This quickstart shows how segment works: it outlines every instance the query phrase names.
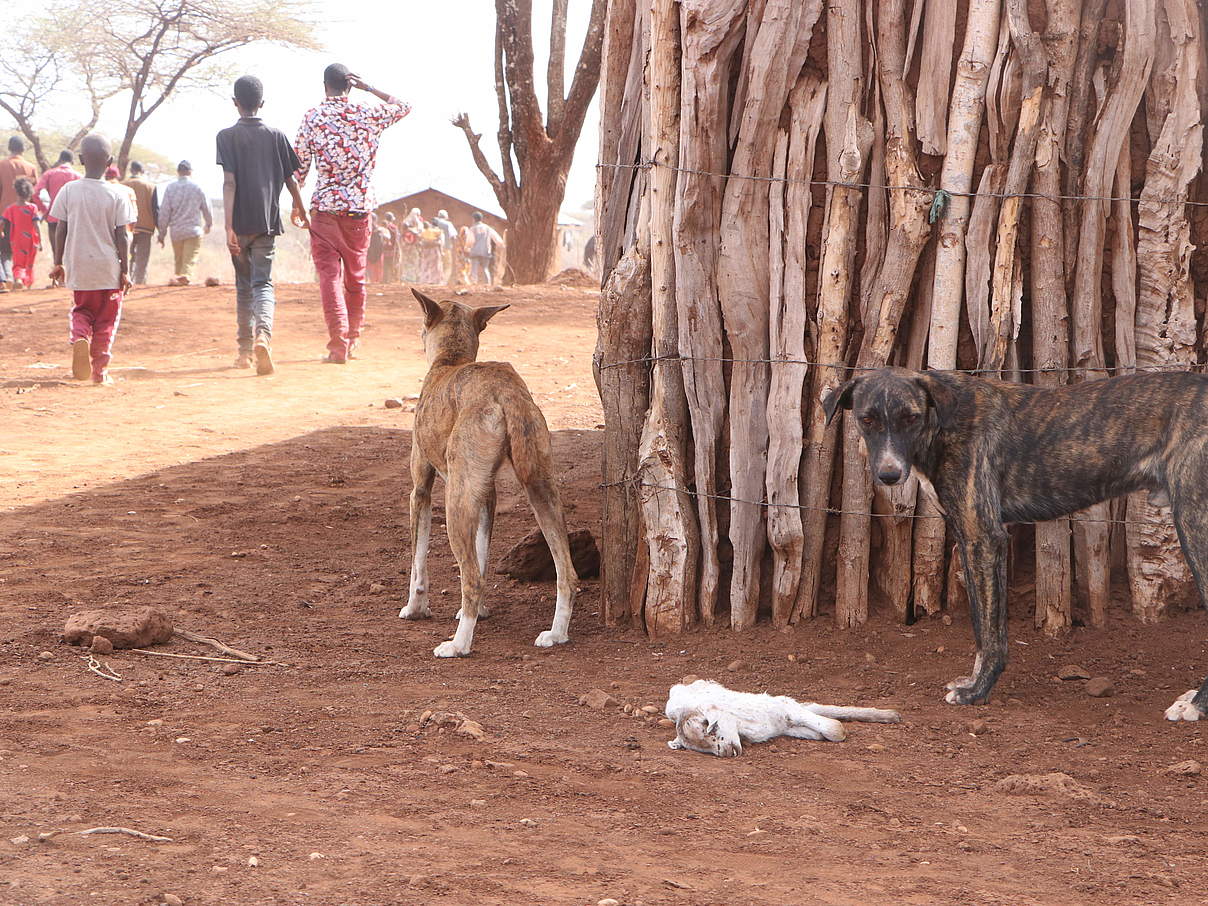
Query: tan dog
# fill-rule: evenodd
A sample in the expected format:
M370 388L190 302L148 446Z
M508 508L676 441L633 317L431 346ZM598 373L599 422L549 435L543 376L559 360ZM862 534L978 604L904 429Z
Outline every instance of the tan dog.
M496 503L495 476L506 458L524 488L553 557L557 573L557 602L551 629L538 635L535 644L544 648L567 642L576 581L560 499L552 475L551 443L546 422L523 381L509 363L476 361L478 337L490 319L508 305L472 309L457 302L438 302L413 289L424 311L423 341L429 369L417 404L410 462L413 485L410 502L413 561L408 604L399 612L403 619L429 618L427 561L431 524L431 487L438 472L446 484L446 529L460 572L462 592L459 622L454 638L435 647L436 657L458 657L470 654L476 622L488 613L482 597Z

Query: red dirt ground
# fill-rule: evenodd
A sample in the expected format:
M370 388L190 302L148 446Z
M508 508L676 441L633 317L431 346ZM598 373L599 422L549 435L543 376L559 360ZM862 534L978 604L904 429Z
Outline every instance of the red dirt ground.
M1161 710L1203 677L1208 614L1179 614L1160 627L1140 627L1118 612L1109 627L1050 642L1033 631L1026 601L1017 602L1012 663L991 706L956 710L941 703L940 686L969 667L971 643L965 616L903 627L878 614L864 630L838 633L823 619L785 632L693 632L665 642L601 627L597 582L584 581L569 646L538 651L531 642L550 620L553 588L492 577L492 618L481 625L471 659L436 662L430 648L452 632L457 580L437 516L432 568L436 621L414 624L396 619L406 591L407 410L384 410L383 399L417 393L421 374L415 308L398 288L373 298L365 358L344 367L319 365L323 335L313 286L281 287L276 349L281 372L264 380L234 370L230 289L147 289L130 298L115 352L115 388L80 387L67 380L64 297L47 291L0 298L0 904L154 904L167 892L190 904L590 904L607 897L633 904L1203 904L1208 842L1204 778L1167 775L1168 764L1204 756L1207 726L1164 723ZM599 410L590 378L595 293L548 287L468 298L514 303L484 334L484 356L511 360L529 381L552 426L571 527L598 527ZM726 761L666 749L669 731L649 721L578 706L578 696L600 686L625 703L662 706L669 686L687 673L806 699L899 707L902 726L853 726L844 744L778 740ZM180 625L292 665L221 673L222 665L119 653L106 659L124 678L120 684L97 678L57 636L69 612L109 603L162 605ZM1007 774L1066 771L1092 796L1008 795L994 787ZM503 479L494 556L527 533L533 523L510 475ZM425 709L461 711L486 728L483 742L417 724ZM122 836L59 836L45 843L11 840L101 825L122 825L174 838L163 845ZM1053 675L1066 662L1115 679L1116 697L1097 699ZM178 639L163 650L201 652Z

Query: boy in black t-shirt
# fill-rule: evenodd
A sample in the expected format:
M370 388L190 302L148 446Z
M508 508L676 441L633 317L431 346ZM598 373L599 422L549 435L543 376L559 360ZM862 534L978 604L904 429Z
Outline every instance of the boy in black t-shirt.
M283 133L264 124L257 114L263 103L263 84L254 76L244 76L235 81L233 101L241 116L236 124L217 133L217 162L225 171L223 194L226 236L236 275L238 356L235 367L250 368L254 356L257 375L271 374L274 370L270 348L275 298L271 274L275 237L283 232L279 202L282 187L287 188L293 200L292 221L299 228L310 229L305 206L293 175L301 166L292 146Z

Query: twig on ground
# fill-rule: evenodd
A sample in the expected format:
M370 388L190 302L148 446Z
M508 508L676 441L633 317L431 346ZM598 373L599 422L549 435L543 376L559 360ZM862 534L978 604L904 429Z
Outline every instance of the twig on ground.
M155 842L173 842L173 838L149 834L136 830L124 827L108 826L104 827L98 827L74 832L79 835L110 834L122 834Z
M190 631L177 628L173 633L182 638L209 646L214 648L223 654L246 661L259 662L261 657L230 647L219 641Z
M183 659L189 659L216 662L232 663L255 666L277 666L290 667L293 666L282 662L262 660L250 661L234 658L229 658L159 652L142 649L125 649L130 652L153 656Z
M116 673L108 664L102 665L93 655L89 654L85 659L88 669L92 672L103 678L114 681L121 682L122 680L121 675Z

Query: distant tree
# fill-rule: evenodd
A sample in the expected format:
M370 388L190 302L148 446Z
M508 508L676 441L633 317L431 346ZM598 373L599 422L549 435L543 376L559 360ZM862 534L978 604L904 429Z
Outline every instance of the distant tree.
M553 0L547 80L547 111L544 120L534 84L534 59L532 25L532 0L496 0L495 83L499 113L498 139L502 173L497 175L480 147L481 135L473 131L467 113L457 115L452 124L463 130L476 166L489 182L509 222L506 280L513 283L539 283L547 279L555 256L557 216L564 197L567 175L588 107L598 86L606 0L592 0L587 31L569 91L565 91L565 44L569 0Z
M97 124L104 101L120 94L129 94L125 127L118 148L117 163L124 172L138 129L175 93L183 89L214 86L229 76L213 63L220 54L257 42L304 48L315 48L310 0L51 0L45 15L29 23L22 32L10 36L0 48L0 70L5 74L0 92L0 109L6 110L33 145L40 166L48 164L38 133L37 122L54 95L87 101L83 124L67 146L72 148ZM87 40L81 40L79 22L90 22Z

